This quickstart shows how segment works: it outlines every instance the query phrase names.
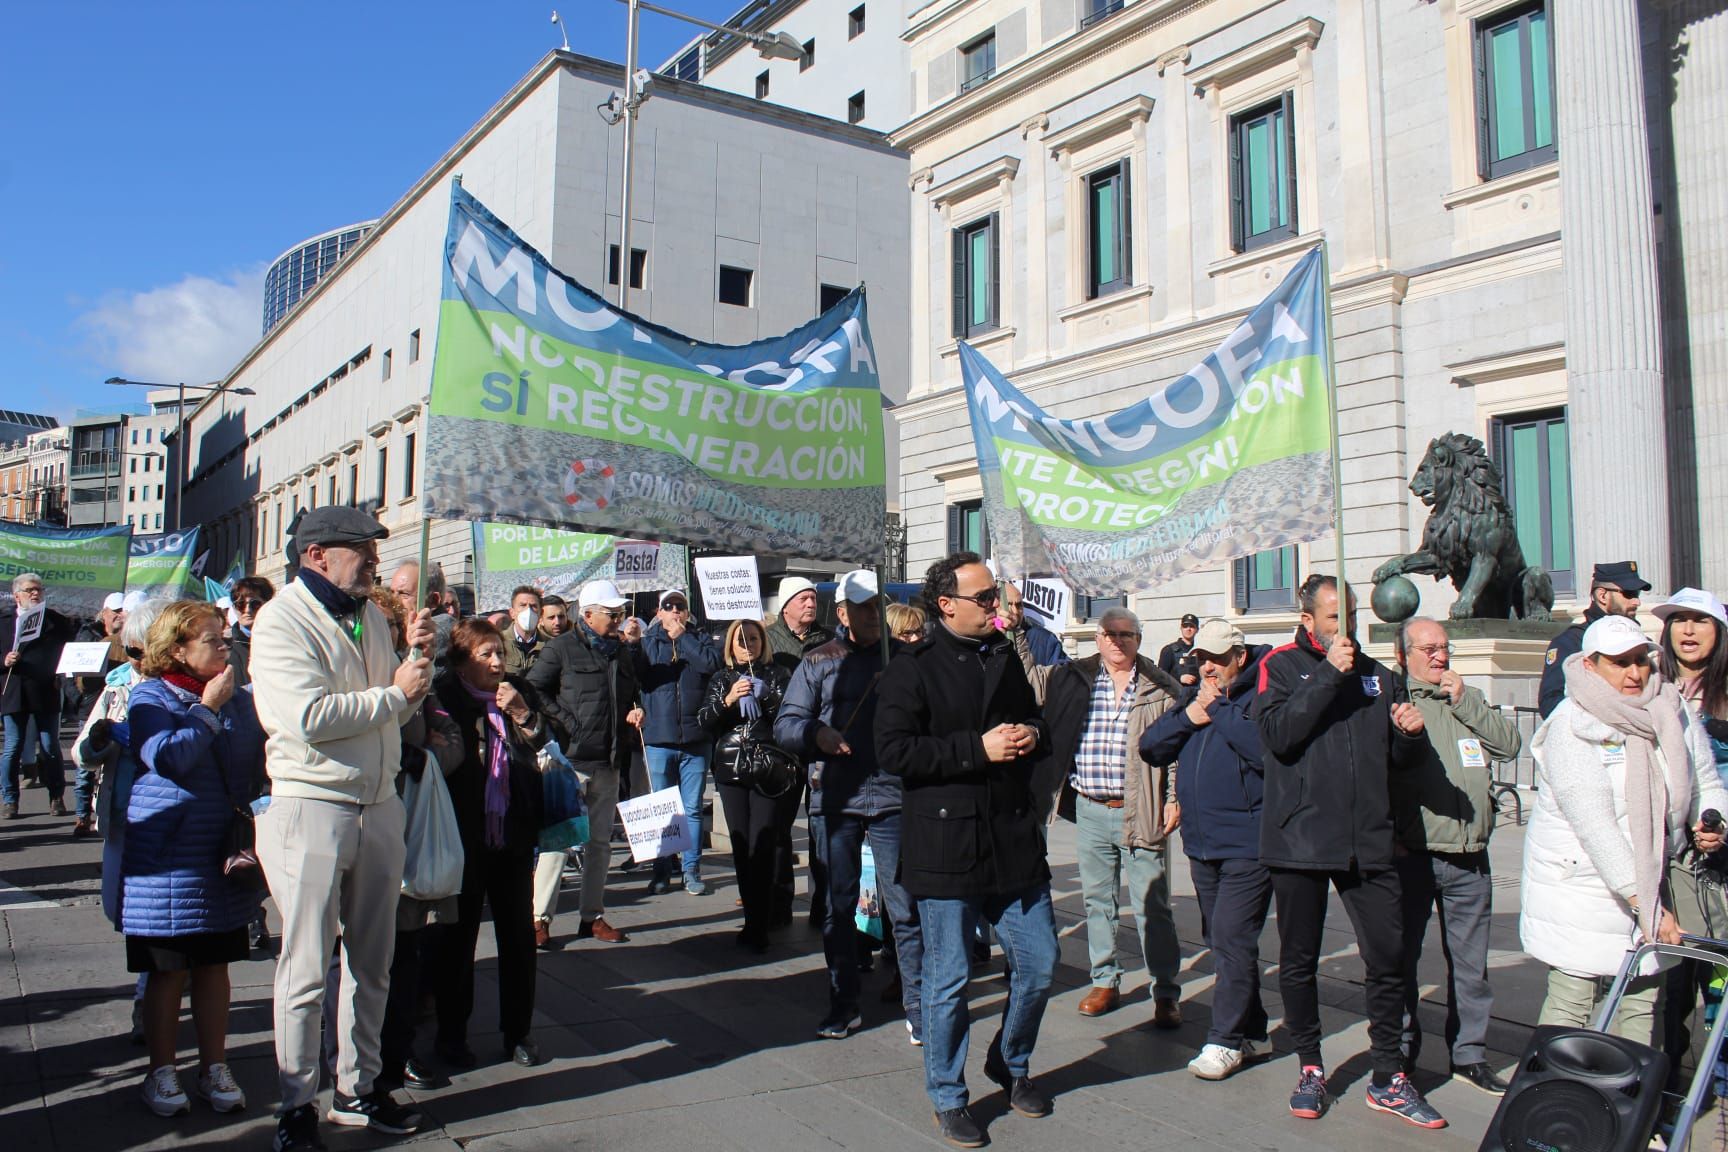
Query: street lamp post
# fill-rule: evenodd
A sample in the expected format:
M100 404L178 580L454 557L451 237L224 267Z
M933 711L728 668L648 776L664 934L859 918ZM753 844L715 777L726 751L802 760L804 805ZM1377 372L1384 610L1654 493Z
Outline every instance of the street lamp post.
M645 98L644 87L638 76L639 11L645 10L695 25L737 36L753 44L764 59L800 60L803 56L802 46L787 32L765 33L714 23L642 0L618 0L628 8L623 109L609 122L615 124L622 118L624 125L620 202L621 216L621 241L619 249L618 308L626 311L633 263L631 245L633 193L633 162L635 125L640 105Z
M181 509L187 462L185 438L185 426L184 399L187 388L205 392L228 392L235 395L250 396L256 394L252 388L226 388L220 383L201 385L187 385L182 381L174 385L177 391L176 424L175 428L177 444L176 454L178 466L174 491L173 532L181 529ZM117 376L108 378L105 382L111 385L144 387L154 389L164 388L168 385L132 380Z

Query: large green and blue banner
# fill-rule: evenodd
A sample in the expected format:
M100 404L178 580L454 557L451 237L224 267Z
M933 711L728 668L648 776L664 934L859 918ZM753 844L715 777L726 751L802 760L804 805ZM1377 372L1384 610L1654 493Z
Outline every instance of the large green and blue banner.
M130 559L126 580L126 592L140 592L146 599L157 598L179 599L191 594L195 597L203 591L193 572L200 530L196 526L183 531L132 537L129 548Z
M574 611L580 586L594 579L612 579L623 592L643 592L683 586L686 579L687 550L681 545L625 540L613 536L490 522L473 523L473 552L476 562L476 606L481 612L509 606L513 589L525 585L566 598Z
M737 346L701 343L614 307L562 274L458 185L453 187L427 429L424 511L428 516L578 530L746 553L787 553L845 564L879 561L885 520L885 460L882 407L862 288L788 335Z
M95 616L108 594L125 590L131 528L127 526L89 529L56 529L8 523L0 526L0 608L12 605L11 580L22 573L36 573L43 579L48 605L71 615Z
M959 352L977 452L992 555L1005 577L1057 575L1085 595L1107 595L1156 587L1194 569L1316 537L1331 529L1330 412L1322 255L1318 249L1299 260L1279 287L1254 308L1221 344L1186 374L1125 410L1097 418L1066 420L1050 415L1017 389L975 349L962 342Z

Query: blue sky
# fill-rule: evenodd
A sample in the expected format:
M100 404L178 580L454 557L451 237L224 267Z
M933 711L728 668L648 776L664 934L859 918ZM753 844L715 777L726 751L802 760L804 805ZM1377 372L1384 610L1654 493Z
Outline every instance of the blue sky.
M283 250L323 230L378 216L559 39L548 17L555 3L569 27L572 51L622 60L626 9L614 0L378 0L254 2L250 0L29 0L6 6L0 59L0 406L69 417L75 408L143 400L142 390L104 386L111 374L165 382L216 379L259 337L262 270ZM650 13L642 14L642 64L655 67L699 29ZM672 0L664 6L722 22L742 0Z

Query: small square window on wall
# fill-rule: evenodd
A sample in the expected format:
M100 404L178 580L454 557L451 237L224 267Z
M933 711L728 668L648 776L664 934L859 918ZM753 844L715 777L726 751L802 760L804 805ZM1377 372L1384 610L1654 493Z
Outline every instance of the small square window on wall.
M952 233L953 264L952 275L953 313L953 334L957 340L999 327L999 263L998 214L993 214L956 229Z
M408 359L410 364L416 363L420 357L420 330L416 329L409 334Z
M719 269L717 298L719 303L743 307L753 307L753 270L722 265Z
M1258 553L1233 561L1233 605L1240 613L1286 610L1296 605L1297 560L1295 547L1287 547Z
M1112 608L1127 608L1128 600L1126 595L1107 597L1095 597L1076 595L1074 599L1074 613L1078 619L1088 621L1097 619L1106 611Z
M760 100L767 99L770 89L770 72L765 69L756 76L754 91L755 98Z
M960 48L960 92L966 92L987 82L994 74L996 67L996 40L993 27L989 32Z
M851 289L841 286L822 283L819 287L819 313L825 312L839 304L849 293Z
M630 289L639 290L644 288L647 251L633 247L631 253ZM608 247L608 284L615 286L619 283L620 267L620 247L615 244Z
M1552 35L1544 1L1497 13L1476 23L1474 53L1478 164L1479 176L1485 181L1554 161L1557 155L1554 119L1554 79Z
M813 38L804 42L802 46L802 53L798 63L800 73L806 71L816 62L816 42Z
M1272 102L1231 117L1229 134L1232 247L1238 252L1250 250L1297 234L1297 167L1293 97L1288 91Z
M850 11L848 18L848 39L854 39L865 31L866 25L866 7L862 4Z
M859 91L849 98L847 102L847 123L855 125L861 123L865 116L865 91Z
M1093 299L1128 287L1132 282L1130 265L1131 227L1128 161L1124 161L1087 176L1088 208L1088 296Z

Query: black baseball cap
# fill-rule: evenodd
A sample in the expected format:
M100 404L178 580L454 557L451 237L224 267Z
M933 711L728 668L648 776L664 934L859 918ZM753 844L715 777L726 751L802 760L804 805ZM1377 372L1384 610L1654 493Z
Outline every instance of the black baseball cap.
M1637 562L1628 560L1594 565L1592 581L1594 586L1605 586L1617 588L1623 593L1636 594L1650 590L1653 586L1639 577Z
M1181 627L1193 627L1197 628L1201 625L1197 616L1193 614L1186 614L1181 617L1180 624Z
M352 545L385 538L389 535L388 529L372 516L353 508L338 506L327 506L303 512L291 527L290 534L300 551L313 544L328 545Z

